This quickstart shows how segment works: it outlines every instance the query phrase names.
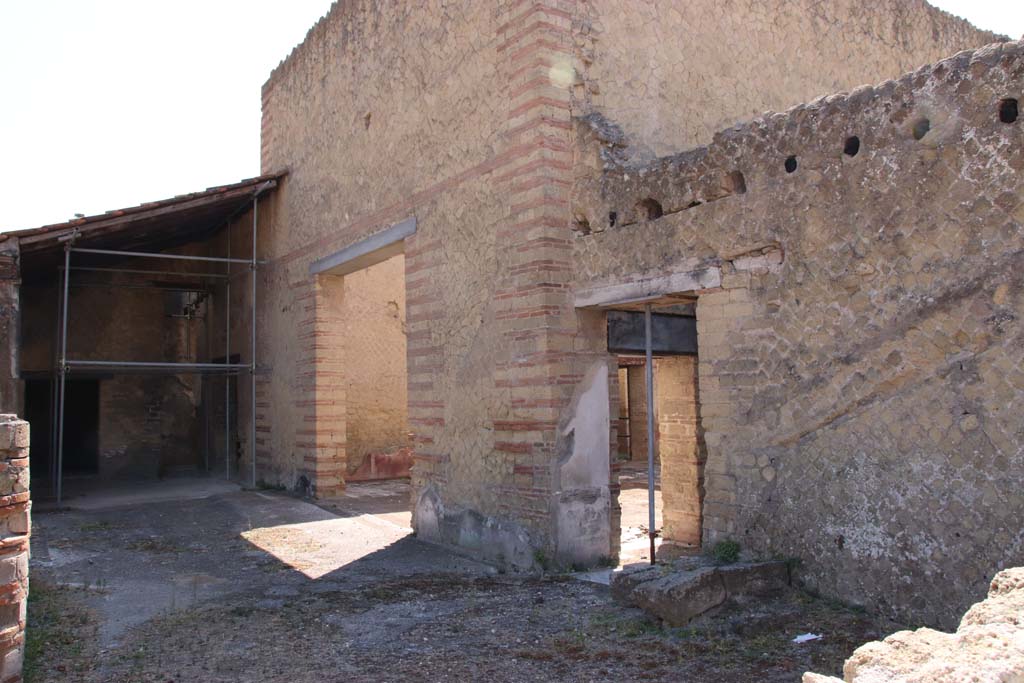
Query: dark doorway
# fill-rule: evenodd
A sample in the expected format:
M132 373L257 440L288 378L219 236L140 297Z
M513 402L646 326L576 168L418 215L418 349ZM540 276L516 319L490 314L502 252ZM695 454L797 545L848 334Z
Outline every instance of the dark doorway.
M73 380L66 382L66 391L64 427L64 472L74 474L98 474L99 453L99 380Z
M64 430L64 458L63 469L66 474L98 474L99 453L99 380L66 380L66 390ZM37 474L49 474L51 459L52 400L51 381L47 380L28 380L25 384L25 412L32 429L31 444L33 467Z
M51 435L52 425L51 416L53 400L52 389L52 381L48 380L26 380L25 385L25 419L30 423L30 439L31 473L34 477L51 474ZM33 488L38 485L33 481Z

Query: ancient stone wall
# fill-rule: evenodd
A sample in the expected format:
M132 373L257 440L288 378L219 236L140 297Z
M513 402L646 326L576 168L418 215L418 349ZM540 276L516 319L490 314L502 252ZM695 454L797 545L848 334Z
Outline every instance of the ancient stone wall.
M26 612L29 578L30 493L29 488L29 424L12 414L0 415L0 682L15 683L21 681L26 621Z
M631 436L630 442L631 457L633 461L646 463L648 459L647 404L645 365L636 365L627 368L627 376L629 395L629 409Z
M629 433L628 429L629 409L628 368L620 365L617 372L618 402L618 419L616 435L616 453L619 460L627 460L632 459L629 444Z
M631 141L631 153L663 155L709 142L716 131L770 110L779 111L827 94L894 77L957 52L994 42L998 38L919 0L888 0L866 3L856 0L834 0L824 3L813 0L655 0L644 2L600 0L581 4L577 19L580 35L577 69L583 81L579 88L582 114L596 111L621 124Z
M460 545L491 559L521 566L535 566L538 557L589 562L614 552L618 527L614 485L607 480L608 461L616 441L615 424L592 439L577 430L595 416L578 412L605 394L615 403L616 368L599 341L603 317L575 311L570 290L572 275L569 190L574 169L572 114L591 111L598 89L643 107L669 109L622 75L632 67L601 47L633 48L616 34L601 44L592 20L611 6L567 0L504 0L498 3L379 3L356 0L337 4L271 76L263 90L262 168L288 168L289 174L261 214L261 256L272 261L261 276L259 357L267 360L258 390L266 413L257 417L259 468L270 480L320 493L340 487L337 475L348 467L342 369L357 360L338 356L332 304L311 264L414 216L417 233L404 241L408 372L408 421L416 449L414 523L421 537ZM736 106L732 96L713 90L694 107L724 116ZM890 48L917 62L926 60L910 41ZM778 73L791 69L781 45L772 52ZM952 50L939 30L935 51ZM669 53L677 41L649 41ZM579 452L580 444L609 453ZM805 94L799 88L788 94L794 102ZM722 24L714 35L735 30Z
M330 342L317 276L310 276L309 264L414 215L417 234L404 240L409 424L415 440L416 527L422 537L462 545L494 559L527 566L535 564L534 549L549 544L552 512L552 459L559 410L571 393L571 380L559 382L558 353L549 343L557 317L572 312L562 283L567 279L566 236L548 240L547 233L563 233L565 223L544 211L566 189L550 186L551 173L564 174L570 165L568 92L544 90L550 39L567 46L570 20L552 3L389 3L339 2L272 76L264 88L263 167L290 169L267 214L271 225L264 255L273 260L266 285L270 297L260 309L267 319L268 403L275 406L268 451L284 484L306 477L318 492L321 473L343 465L347 455L339 451L339 425L327 430L321 424L342 419L334 399L318 399L331 383L346 381L317 365ZM561 306L548 306L546 300L560 297ZM563 334L561 353L572 341ZM609 554L607 537L600 554Z
M1001 566L1020 564L1024 538L1017 520L1024 512L1019 492L1024 477L1017 406L1024 399L1021 258L1024 253L1024 125L1015 111L1024 90L1024 44L1008 43L962 54L887 83L825 98L717 135L711 145L639 168L618 164L626 155L614 127L596 120L580 123L585 152L574 194L579 236L573 241L579 306L686 291L697 296L700 402L708 458L705 472L704 541L733 537L755 554L799 557L804 579L818 590L928 623L946 624L982 593L988 576Z

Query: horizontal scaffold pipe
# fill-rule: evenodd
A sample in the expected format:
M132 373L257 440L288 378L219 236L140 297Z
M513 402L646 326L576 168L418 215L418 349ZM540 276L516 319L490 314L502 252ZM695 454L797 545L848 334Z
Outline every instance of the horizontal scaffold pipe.
M80 248L75 247L70 250L75 253L81 253L129 257L144 258L157 258L161 259L195 261L229 263L235 263L251 265L252 260L248 259L170 254L158 252L143 252Z

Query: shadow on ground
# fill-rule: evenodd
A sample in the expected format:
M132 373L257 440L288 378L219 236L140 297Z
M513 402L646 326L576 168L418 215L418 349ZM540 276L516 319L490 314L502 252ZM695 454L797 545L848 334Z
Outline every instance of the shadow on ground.
M31 635L29 681L187 682L268 681L503 681L622 680L795 681L804 670L834 671L859 643L885 632L864 615L793 592L766 604L738 605L691 629L665 629L638 611L612 604L606 587L563 577L514 577L498 575L494 569L416 540L407 527L407 488L401 483L359 485L331 511L278 493L231 491L196 500L165 500L98 509L52 512L36 516L29 627ZM795 634L811 630L827 634L825 640L799 646L789 642Z

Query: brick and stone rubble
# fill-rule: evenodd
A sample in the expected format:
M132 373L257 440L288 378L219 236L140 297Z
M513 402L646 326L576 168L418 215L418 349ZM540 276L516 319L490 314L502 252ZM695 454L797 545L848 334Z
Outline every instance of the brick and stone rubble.
M0 683L16 683L22 680L21 676L26 623L26 606L29 584L28 568L30 525L29 458L29 424L13 415L0 413Z
M791 584L791 569L785 562L775 561L748 563L719 564L707 557L689 557L655 565L636 564L616 571L611 577L610 592L615 601L643 609L671 626L684 626L699 617L719 608L725 608L727 603L735 604L749 598L767 598L787 590Z
M1001 571L992 580L986 598L972 606L964 615L954 633L946 633L927 628L897 632L880 641L868 643L857 649L844 665L842 679L811 673L804 673L803 683L959 683L966 681L977 683L1001 683L1024 680L1024 568L1019 567Z

